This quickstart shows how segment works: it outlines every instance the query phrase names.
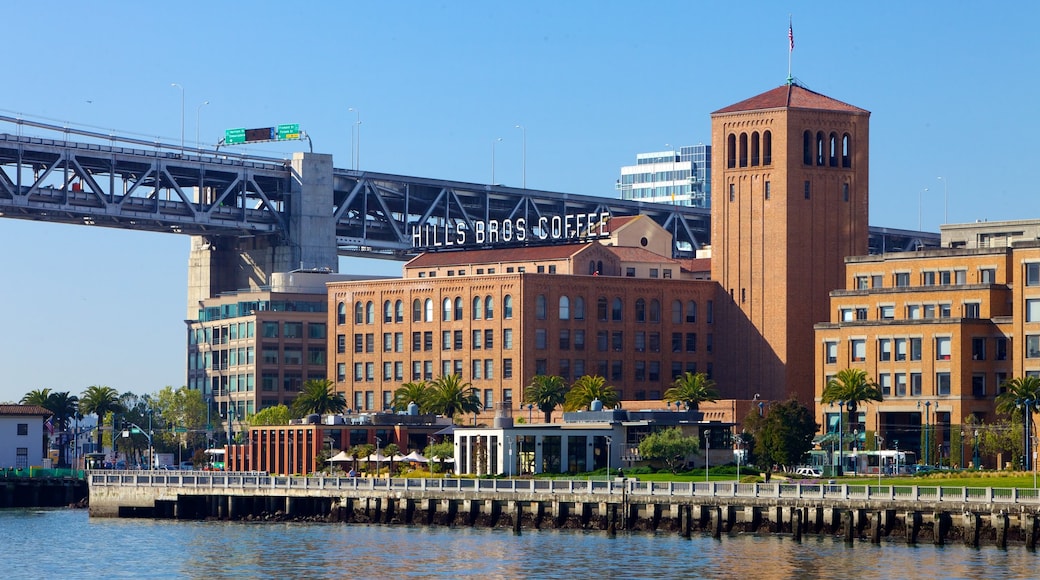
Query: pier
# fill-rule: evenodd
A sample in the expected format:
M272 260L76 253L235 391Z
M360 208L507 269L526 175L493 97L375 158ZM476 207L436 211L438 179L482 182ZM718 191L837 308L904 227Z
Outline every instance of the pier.
M506 527L519 533L524 529L553 528L596 529L612 534L624 530L670 532L688 536L695 532L719 537L733 533L788 534L799 541L805 534L839 536L849 543L899 541L909 544L958 542L971 546L988 545L1037 547L1040 494L1034 489L857 485L818 483L646 482L629 479L600 480L526 479L433 479L310 477L204 472L90 472L88 475L90 516L241 520L272 518L399 524Z

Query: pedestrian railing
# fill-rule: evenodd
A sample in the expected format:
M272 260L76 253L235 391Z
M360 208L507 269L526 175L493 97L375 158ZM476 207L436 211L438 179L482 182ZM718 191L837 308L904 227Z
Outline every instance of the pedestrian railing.
M224 490L242 492L253 490L288 490L394 492L423 491L447 492L471 495L538 494L549 496L579 496L672 497L762 499L849 502L853 501L943 504L1040 504L1040 493L1037 489L944 487L938 486L808 483L667 482L653 482L619 478L610 481L566 479L483 479L367 478L273 475L251 472L174 472L151 471L127 472L93 471L88 474L88 485L102 487L150 487L173 488L202 493Z

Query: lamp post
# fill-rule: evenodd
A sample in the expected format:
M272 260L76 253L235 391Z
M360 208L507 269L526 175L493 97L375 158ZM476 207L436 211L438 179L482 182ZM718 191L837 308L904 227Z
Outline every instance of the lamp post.
M838 401L839 409L838 434L839 435L838 456L838 464L837 475L842 477L844 468L843 463L843 416L845 401Z
M612 436L606 436L605 441L607 450L606 465L606 473L608 484L608 489L609 491L611 473L610 466L611 452Z
M1031 407L1035 401L1030 399L1022 400L1024 425L1024 436L1023 440L1024 450L1024 457L1023 468L1028 471L1032 469L1031 439L1030 435L1031 431L1031 418L1032 412Z
M523 134L522 147L522 185L523 189L526 189L526 128L518 123L515 128L521 129Z
M528 407L529 414L529 418L528 422L529 424L533 422L533 404L528 404L527 409Z
M883 438L877 433L875 433L876 446L876 450L878 455L878 481L879 489L882 484L883 460L882 450Z
M491 185L493 186L496 184L495 179L495 149L497 143L503 141L503 138L499 137L492 141L491 152L492 152L491 161Z
M357 114L357 118L352 131L352 165L355 170L359 170L360 162L360 127L361 123L359 110L352 107L347 110ZM355 138L354 136L356 130L356 146L355 143Z
M711 430L704 430L705 438L705 470L706 482L710 481L709 480L709 463L710 441L710 436Z
M850 450L854 460L853 465L853 475L857 475L858 469L858 428L853 430L854 437L850 446Z
M978 429L974 429L973 460L973 466L976 470L980 470L979 444L978 443L979 433Z
M183 86L178 83L173 82L170 86L179 88L181 92L181 152L183 156L185 146L184 141L185 113L185 91Z
M201 147L200 136L200 116L201 108L206 105L211 103L207 100L201 103L197 106L196 123L196 147L199 148Z
M929 413L931 405L931 401L925 401L924 406L925 412L924 416L923 435L922 458L924 465L929 465ZM918 401L917 406L920 410L922 402Z
M944 224L948 222L948 181L944 177L940 176L936 178L943 183L944 187Z
M378 477L381 469L380 449L381 441L381 437L376 437L376 456L377 466L376 477Z

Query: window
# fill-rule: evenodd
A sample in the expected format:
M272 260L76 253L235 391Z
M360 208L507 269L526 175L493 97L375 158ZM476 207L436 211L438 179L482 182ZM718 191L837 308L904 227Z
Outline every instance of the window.
M490 329L486 329L484 332L484 348L489 349L493 348L494 340L494 330Z
M425 309L425 316L424 318L425 322L433 322L434 318L434 305L432 299L427 298L424 303Z
M940 318L951 318L951 305L947 303L938 305L938 314Z
M910 361L918 361L922 360L922 339L918 337L919 338L910 338Z
M452 313L452 300L449 298L444 298L442 305L442 321L450 321Z
M585 330L580 329L576 329L574 332L574 350L579 351L585 351Z
M1026 299L1026 322L1040 322L1040 299Z
M927 286L931 286L936 284L936 272L922 272L922 285Z
M636 273L636 269L633 267L626 267L626 274L625 272L626 277L635 277Z
M576 320L585 320L585 303L583 297L579 296L574 299L573 318Z
M611 347L614 352L621 352L623 349L623 331L615 331L611 333Z
M472 320L481 320L483 313L483 301L481 296L475 296L472 301Z
M982 373L974 373L972 376L972 395L975 397L983 397L986 395L985 380L985 375Z
M337 316L337 324L342 325L346 323L346 304L342 302L338 303Z
M423 334L423 351L432 351L434 343L432 331L424 331Z
M983 268L979 270L979 274L980 282L984 284L991 284L995 283L995 278L996 270L992 268Z
M483 336L483 330L472 330L472 340L471 349L478 350L482 348Z
M362 302L359 301L355 303L355 324L364 324L364 307Z
M459 330L453 331L454 347L455 350L463 350L463 331Z
M917 372L913 372L909 374L910 382L910 396L921 396L922 392L922 377L921 373Z
M535 334L535 348L539 350L545 350L547 346L546 335L546 329L536 329Z
M638 298L635 303L635 321L641 323L646 321L646 301L642 298Z
M1040 358L1040 335L1026 335L1026 358Z
M374 337L374 333L365 333L365 353L373 353L375 349L374 350L375 342Z
M895 373L895 392L896 396L906 396L906 373Z
M1002 361L1007 359L1007 338L1000 337L995 339L996 344L995 353L995 360Z
M566 296L561 296L559 299L559 320L570 320L570 299Z
M392 303L388 300L384 302L383 309L383 323L392 323L393 319Z
M951 356L951 337L935 337L936 349L936 360L950 360Z
M650 268L649 271L649 276L651 279L655 279L659 277L659 269L657 268Z
M356 333L354 336L354 353L360 353L364 352L364 335L360 333Z
M442 350L451 350L452 345L451 336L451 331L444 330L446 331L442 331Z
M686 352L696 352L697 342L697 333L686 333Z
M936 372L936 394L940 396L949 396L951 392L951 377L949 372Z
M645 332L640 331L635 333L635 350L638 352L646 352L646 337Z
M885 338L880 338L878 341L878 360L884 362L890 361L892 354L891 350L892 346L891 339Z
M672 303L672 323L677 324L681 323L683 319L682 316L682 302L678 300L674 300Z
M964 318L980 318L980 303L964 303Z
M412 332L412 351L417 352L421 351L422 345L422 332Z
M891 396L891 375L887 373L883 373L878 375L878 384L882 392L883 397Z
M16 427L16 432L18 436L28 436L28 423L18 423Z
M972 360L985 360L986 358L985 347L986 339L982 337L972 337Z
M513 347L513 331L511 328L503 329L503 349L507 350L511 350Z
M879 309L879 315L880 319L885 320L889 320L894 319L894 305L882 305Z
M907 349L908 342L906 338L897 338L894 340L895 350L895 361L906 361L907 359L908 347Z
M622 314L623 304L621 298L615 298L612 304L611 317L612 321L617 322L622 321Z
M1040 285L1040 263L1025 263L1026 271L1026 286L1036 286Z
M513 362L511 358L504 358L503 361L503 378L512 378L513 374Z
M863 275L859 275L855 277L855 289L860 290L864 290L869 288L869 280L867 276Z
M463 301L461 297L456 297L454 300L454 320L458 321L462 320L463 316Z
M855 319L860 321L867 320L867 308L863 307L855 308Z
M483 370L482 360L478 359L474 359L472 362L472 379L477 380L482 380L482 368Z
M422 319L422 302L418 299L414 299L412 307L412 322L420 322Z
M895 273L894 282L895 287L909 287L910 273L908 272L899 272Z
M536 297L536 320L546 320L546 312L547 308L546 303L546 296L541 294Z
M697 303L694 301L690 301L687 303L686 322L689 323L696 323L697 315Z
M342 354L346 352L346 336L343 334L337 334L337 353Z
M770 199L771 189L771 185L770 181L765 181L764 184L764 197L767 201L768 200Z
M851 339L850 344L851 360L854 362L860 362L865 361L865 339Z
M923 305L923 317L926 319L931 319L935 318L936 310L935 305Z
M608 316L607 299L604 297L599 297L597 300L597 320L603 322L608 321Z
M395 303L395 323L402 323L404 319L404 306L402 300L397 300Z
M404 332L398 332L394 334L394 352L404 352Z
M907 305L907 318L916 320L917 319L921 319L922 315L921 305Z
M486 320L492 320L494 317L494 301L493 297L489 295L485 299L485 316L484 316Z
M871 275L871 288L879 288L883 287L883 276L879 275Z
M837 342L829 341L824 343L825 357L825 364L833 364L837 362Z
M559 350L570 350L570 333L569 329L561 329L559 332Z

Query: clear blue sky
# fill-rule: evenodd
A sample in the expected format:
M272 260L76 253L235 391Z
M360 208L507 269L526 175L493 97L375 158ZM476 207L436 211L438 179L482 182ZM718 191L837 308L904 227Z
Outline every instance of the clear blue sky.
M361 116L360 166L377 171L478 182L491 180L491 143L497 138L495 181L518 186L522 178L521 124L527 128L527 187L612 197L620 168L642 152L710 140L710 112L785 83L788 65L787 16L794 15L793 76L810 89L871 111L870 224L912 229L918 226L918 199L923 196L922 226L935 231L943 218L943 176L949 184L949 222L1040 217L1033 176L1040 128L1035 109L1040 41L1035 29L1039 10L1034 3L1007 3L1003 10L966 2L789 2L371 2L64 2L41 7L20 1L4 7L2 113L178 142L181 134L181 93L171 82L185 87L185 138L194 142L198 115L202 142L214 143L226 129L298 122L314 141L315 152L332 153L337 167L350 167L352 106ZM0 339L0 401L15 401L31 389L48 387L77 394L95 383L141 394L184 384L187 237L0 219L0 294L4 306ZM399 262L379 262L364 270L397 275ZM257 153L280 154L292 149L260 149Z

